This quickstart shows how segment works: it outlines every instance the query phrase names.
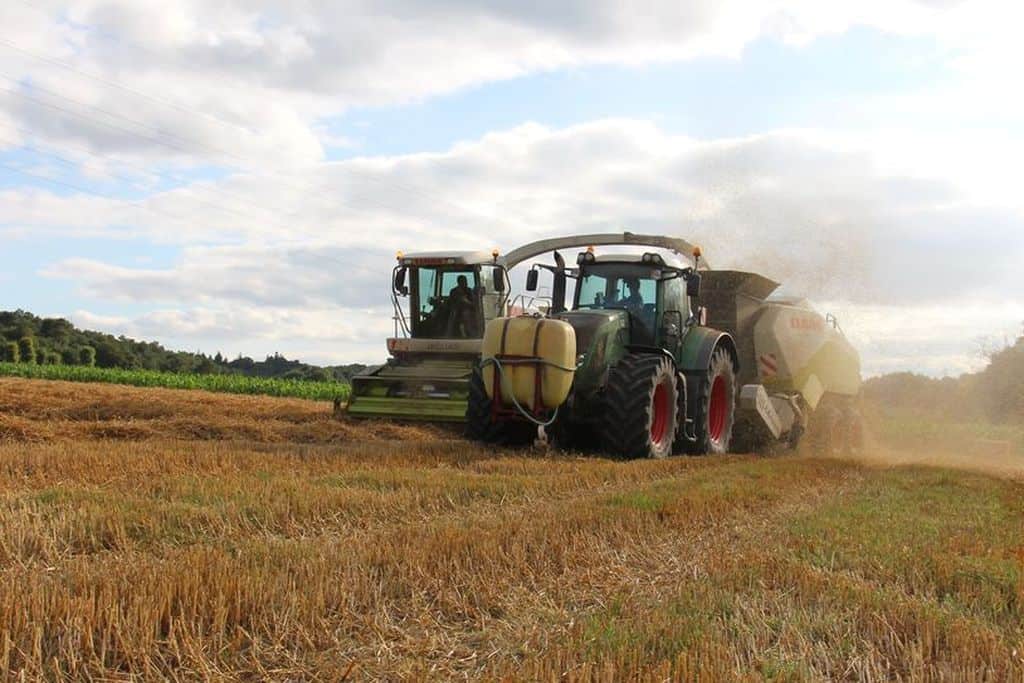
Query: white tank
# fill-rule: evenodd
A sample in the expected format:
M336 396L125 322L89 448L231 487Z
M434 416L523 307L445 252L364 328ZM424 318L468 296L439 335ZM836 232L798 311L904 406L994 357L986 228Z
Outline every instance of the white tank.
M859 355L840 331L837 324L814 310L806 301L786 302L767 301L762 304L762 310L754 326L754 344L758 377L769 392L799 392L812 409L816 407L824 393L857 395L861 383Z
M820 314L804 299L767 298L778 288L779 284L758 274L740 271L712 270L702 273L701 304L707 308L709 326L729 332L735 338L740 364L740 385L763 384L768 394L800 394L811 408L815 408L824 394L857 395L861 385L859 355L842 333L835 321Z

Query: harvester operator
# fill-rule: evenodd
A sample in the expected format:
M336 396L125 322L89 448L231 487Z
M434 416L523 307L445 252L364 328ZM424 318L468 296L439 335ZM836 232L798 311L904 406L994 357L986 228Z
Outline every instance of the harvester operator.
M457 280L457 285L450 290L448 298L450 313L447 336L451 338L458 337L468 338L474 326L474 315L473 292L468 285L468 278L464 275L458 275Z

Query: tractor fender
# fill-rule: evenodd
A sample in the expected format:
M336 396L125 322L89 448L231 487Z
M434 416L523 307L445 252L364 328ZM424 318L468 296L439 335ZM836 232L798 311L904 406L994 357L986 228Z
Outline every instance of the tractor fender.
M697 327L691 329L684 338L677 362L678 368L686 379L687 405L692 406L696 404L701 384L707 372L713 354L720 348L725 348L729 353L735 369L739 371L739 360L735 341L728 333L711 328Z

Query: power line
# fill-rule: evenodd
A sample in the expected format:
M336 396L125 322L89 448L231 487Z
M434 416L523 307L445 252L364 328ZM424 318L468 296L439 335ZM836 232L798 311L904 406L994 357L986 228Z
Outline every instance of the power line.
M130 204L179 220L190 220L185 217L167 213L141 203L142 200L131 200L107 193L97 192L81 185L55 179L5 164L6 167L17 172L61 185L88 194ZM10 144L17 145L31 149L44 156L54 159L67 166L77 169L79 162L56 153L0 136L0 140L4 140ZM247 221L252 221L253 217L220 204L192 196L191 200L235 215ZM138 189L146 189L141 187L130 178L116 174L110 174L114 177L124 181ZM276 226L287 231L295 231L292 227L277 222ZM316 237L311 233L302 229L298 230L307 237ZM350 267L356 264L338 262Z
M0 44L29 58L62 68L108 86L113 87L158 104L173 108L184 113L202 116L220 124L230 126L251 135L257 134L254 130L216 115L187 107L171 100L156 96L82 69L66 61L27 50L10 41L0 37Z
M115 130L140 137L149 141L189 155L195 154L193 150L187 146L191 144L217 154L245 161L247 160L232 152L215 147L199 141L189 141L137 120L62 94L36 84L32 84L32 89L58 99L99 113L113 119L119 119L134 126L150 131L152 134L133 130L121 125L89 116L30 95L22 89L6 88L0 86L2 90L40 105L51 108L106 127ZM325 184L315 188L308 186L300 186L279 172L271 172L268 176L279 178L300 192L308 193L312 189L326 189ZM360 198L389 211L395 211L395 207L370 198L364 194ZM401 188L403 184L384 181L367 174L364 179ZM17 75L0 70L0 74L17 83ZM437 200L406 186L408 192L420 195L429 200ZM338 205L352 207L334 198L326 206ZM462 208L462 213L469 213L467 209ZM321 198L317 193L312 196ZM283 212L280 208L275 208L279 212Z
M104 126L111 129L138 136L157 144L165 146L190 155L195 153L191 150L153 136L143 134L115 124L96 119L59 105L28 95L23 89L11 88L0 86L1 90L23 98L42 106L57 110ZM33 86L34 90L40 91L62 100L98 111L110 117L131 120L74 99L37 86ZM6 73L0 71L0 75L4 75L16 81L16 77L12 77Z
M77 191L81 193L129 205L173 220L194 222L183 216L179 216L147 205L138 200L129 200L107 193L102 193L80 185L61 180L42 174L32 172L5 162L0 162L1 166L12 172Z
M202 185L196 182L195 178L191 178L182 173L153 168L121 158L111 156L109 158L83 147L62 141L59 146L98 160L102 162L135 169L144 175L171 179L185 185L176 189L186 189L192 192L207 190L212 194L217 194L235 198L247 206L252 206L270 214L278 213L278 210L253 201L252 197L231 191L223 185L217 188L207 185ZM35 137L35 132L16 125L11 127L29 137ZM33 145L27 145L40 153L56 156L53 152L45 150ZM119 176L128 182L134 182L126 176ZM16 141L8 141L12 144L23 144ZM297 214L297 212L288 212L288 216ZM143 188L135 182L136 187Z

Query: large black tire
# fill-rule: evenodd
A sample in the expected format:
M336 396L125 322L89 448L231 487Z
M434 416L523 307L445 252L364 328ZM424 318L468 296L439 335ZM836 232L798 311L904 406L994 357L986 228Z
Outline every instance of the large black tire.
M723 454L729 451L735 419L737 381L732 358L727 349L720 347L713 354L709 363L706 376L698 380L694 419L695 423L696 442L689 445L687 450L692 454Z
M537 428L526 422L511 421L493 422L491 414L491 400L487 395L481 370L476 368L471 377L469 385L465 432L466 438L487 443L501 445L523 445L531 442Z
M604 409L599 431L603 448L612 454L630 458L662 458L671 454L676 431L677 409L677 393L675 367L673 362L665 356L649 354L632 354L626 356L610 370L603 398Z

